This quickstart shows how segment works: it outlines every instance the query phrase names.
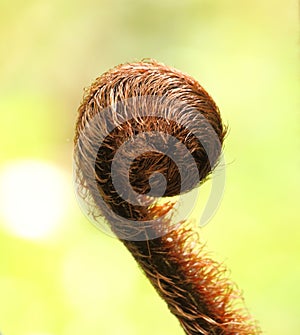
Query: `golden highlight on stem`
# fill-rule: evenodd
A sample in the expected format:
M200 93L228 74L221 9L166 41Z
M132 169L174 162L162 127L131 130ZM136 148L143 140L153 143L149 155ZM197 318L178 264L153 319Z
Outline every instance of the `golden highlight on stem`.
M208 256L199 238L197 230L192 228L188 222L173 222L171 213L175 202L157 203L157 197L172 197L188 191L202 183L217 164L226 130L222 123L219 111L214 101L195 79L179 71L152 60L120 65L103 74L87 89L79 111L76 127L74 156L80 195L90 201L98 213L105 218L111 229L129 250L157 291L166 302L170 310L178 319L187 334L249 335L260 334L260 330L245 308L241 293L226 276L226 269ZM138 204L123 197L128 187L124 176L128 176L130 186L138 196ZM165 189L161 195L161 179L150 180L155 173L162 175L165 181ZM117 176L122 195L114 182L114 172ZM134 145L121 149L133 140ZM113 163L118 155L118 163ZM192 169L191 158L194 165Z

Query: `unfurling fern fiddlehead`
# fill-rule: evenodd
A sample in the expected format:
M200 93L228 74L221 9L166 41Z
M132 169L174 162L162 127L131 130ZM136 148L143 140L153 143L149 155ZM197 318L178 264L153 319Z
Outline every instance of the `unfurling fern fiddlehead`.
M240 292L225 275L224 267L208 257L199 238L199 232L188 224L188 220L174 221L174 213L178 196L187 192L200 185L210 174L218 162L226 130L222 122L218 108L207 92L191 77L177 70L151 60L120 65L103 74L87 89L79 111L76 127L74 156L76 177L79 195L86 202L89 214L97 221L100 216L107 221L111 230L123 243L131 253L161 297L166 301L170 310L179 320L186 334L191 335L197 334L240 335L260 334L260 330L243 306L243 299ZM166 197L167 201L161 201Z

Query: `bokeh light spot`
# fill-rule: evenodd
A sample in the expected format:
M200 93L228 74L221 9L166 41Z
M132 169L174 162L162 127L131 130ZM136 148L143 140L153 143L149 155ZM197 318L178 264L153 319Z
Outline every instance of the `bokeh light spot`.
M25 160L11 163L6 165L0 172L0 214L5 228L12 233L23 238L35 239L44 238L54 232L61 220L66 210L67 201L66 196L66 182L62 172L54 166L41 161L31 160Z

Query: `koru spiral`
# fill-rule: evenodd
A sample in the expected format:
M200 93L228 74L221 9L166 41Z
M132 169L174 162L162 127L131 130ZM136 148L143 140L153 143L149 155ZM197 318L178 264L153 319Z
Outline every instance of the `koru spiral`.
M208 256L199 237L199 230L187 220L174 220L178 197L203 183L212 172L219 161L226 129L223 125L218 107L210 96L197 81L188 75L153 60L143 61L119 65L100 76L85 92L83 100L79 108L74 143L74 168L77 193L89 217L95 222L106 221L111 231L129 250L157 291L166 302L170 310L178 319L186 334L250 335L262 333L246 309L240 291L226 276L226 269Z

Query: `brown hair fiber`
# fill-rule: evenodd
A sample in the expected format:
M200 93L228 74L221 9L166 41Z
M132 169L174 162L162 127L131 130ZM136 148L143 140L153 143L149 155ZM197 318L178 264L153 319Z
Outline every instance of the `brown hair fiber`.
M156 195L146 196L150 189L149 178L158 171L165 177L166 187L163 197L175 196L190 190L205 180L218 162L226 129L222 123L218 108L213 100L195 79L175 69L152 60L119 65L100 76L86 91L79 109L76 127L74 157L81 196L91 203L97 213L106 219L112 231L123 243L131 253L161 297L165 300L170 310L178 319L186 334L249 335L262 333L244 306L242 295L235 285L226 276L226 269L208 256L199 237L199 231L188 222L173 222L171 212L175 205L174 201L159 202L154 200ZM111 177L112 162L119 148L137 134L144 138L146 145L142 154L137 157L135 152L125 152L126 158L132 160L129 171L130 186L141 196L139 205L124 200L116 190ZM166 136L170 135L185 146L195 162L198 171L190 171L184 151L181 146L176 144L172 147L187 174L183 176L175 163L170 157L155 149L147 140L151 131L162 137L158 142L163 146L167 143ZM120 118L118 103L126 104L132 98L149 96L163 99L146 104L141 108L151 109L142 114L139 102L131 102L133 116L123 122ZM196 127L191 110L195 111L208 122L211 126ZM165 106L171 101L180 101L185 107L179 106L171 111ZM104 136L99 148L94 148L100 135ZM108 117L97 120L97 116L102 116L105 110L109 110ZM126 173L124 164L118 167L120 174ZM94 150L97 150L96 160L92 160ZM154 230L156 238L148 238ZM158 109L164 111L164 118Z

